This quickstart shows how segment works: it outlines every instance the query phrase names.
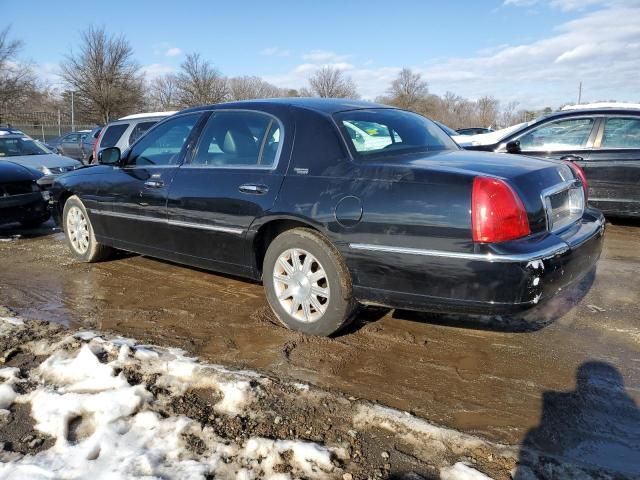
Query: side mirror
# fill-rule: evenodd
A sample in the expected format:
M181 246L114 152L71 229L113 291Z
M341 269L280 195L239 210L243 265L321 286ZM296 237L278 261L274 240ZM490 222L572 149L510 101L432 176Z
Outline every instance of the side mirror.
M521 153L521 148L519 139L514 141L511 141L506 144L506 151L509 153Z
M105 165L116 165L120 162L121 152L118 147L109 147L104 149L103 149L98 152L98 163Z

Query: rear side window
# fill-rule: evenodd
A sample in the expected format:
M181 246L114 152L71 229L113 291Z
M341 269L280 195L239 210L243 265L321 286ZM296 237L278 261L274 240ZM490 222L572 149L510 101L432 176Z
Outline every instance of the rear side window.
M158 122L156 121L151 121L147 122L141 122L135 125L129 137L129 145L131 145L141 136L154 125Z
M417 114L393 109L365 109L337 113L335 117L344 135L350 142L357 155L363 157L372 157L391 156L396 154L448 150L457 150L457 146L445 132L433 122Z
M608 118L605 125L601 148L640 148L640 119L634 118Z
M104 134L101 139L100 144L100 148L104 148L111 147L117 144L121 137L128 127L129 126L128 122L123 124L117 124L106 127Z
M207 166L234 167L242 166L251 167L271 167L275 164L282 134L279 122L271 116L257 112L235 111L213 112L202 134L196 153L192 161L193 165Z
M532 130L520 138L520 146L523 151L552 151L586 147L586 144L591 133L594 122L594 118L575 118L550 122Z

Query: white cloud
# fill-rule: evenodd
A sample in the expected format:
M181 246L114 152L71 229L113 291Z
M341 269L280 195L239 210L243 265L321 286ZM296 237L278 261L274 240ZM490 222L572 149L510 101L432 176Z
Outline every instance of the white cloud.
M290 51L288 50L281 49L277 47L271 47L263 49L260 53L261 55L270 56L287 57L290 55Z
M165 51L165 56L169 57L173 57L181 55L183 53L181 49L177 47L171 47Z
M500 45L481 51L476 56L441 59L431 59L427 62L416 58L416 65L405 65L422 74L429 83L430 91L439 95L449 91L474 99L484 95L492 95L504 102L516 100L525 108L555 107L567 102L575 101L579 81L583 81L583 99L590 101L601 100L640 101L640 54L640 0L630 0L623 3L614 2L594 11L579 13L577 18L559 25L549 37L518 45ZM299 88L306 86L309 75L324 64L343 69L356 83L363 98L372 99L384 93L403 65L374 66L345 61L351 55L338 55L333 52L316 50L303 56L305 62L280 75L271 75L267 80L282 87ZM572 0L551 0L559 8L569 8ZM526 2L531 0L510 0L509 4Z
M166 74L175 72L175 67L169 65L158 63L149 64L142 67L141 70L144 74L148 80L161 76Z
M302 59L315 63L334 63L343 62L348 59L351 55L340 55L332 51L322 50L314 50L302 55Z

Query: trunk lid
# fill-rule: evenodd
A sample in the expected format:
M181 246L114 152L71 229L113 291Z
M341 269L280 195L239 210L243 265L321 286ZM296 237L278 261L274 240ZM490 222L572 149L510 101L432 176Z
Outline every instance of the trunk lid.
M575 175L569 166L564 162L525 156L462 150L434 152L417 155L408 155L385 158L375 162L370 166L385 167L395 172L404 171L403 179L427 184L443 180L443 176L450 177L452 182L458 181L455 177L465 177L471 180L477 176L496 177L507 181L514 189L522 201L526 209L532 233L540 232L547 229L547 206L544 199L544 194L563 184L575 180Z

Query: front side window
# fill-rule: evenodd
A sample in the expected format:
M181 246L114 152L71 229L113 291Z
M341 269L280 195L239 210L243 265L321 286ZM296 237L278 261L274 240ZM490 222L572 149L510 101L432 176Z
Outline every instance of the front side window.
M608 118L605 125L604 132L601 144L601 148L640 148L640 119L636 118Z
M176 165L179 161L181 153L189 137L192 130L200 117L200 113L183 115L165 122L138 142L132 149L127 160L127 166L143 166Z
M73 143L78 142L79 138L79 134L72 133L74 134L70 134L64 137L64 142Z
M417 114L393 109L364 109L337 113L335 117L345 136L350 142L357 155L364 157L374 156L378 157L406 153L413 153L430 151L457 150L457 146L445 132L433 122Z
M271 167L275 164L282 134L279 122L271 116L258 112L236 111L221 111L212 113L204 129L193 160L192 165L200 166L237 167L241 166L252 167Z
M26 137L16 138L17 137L9 138L4 138L0 137L0 158L5 157L10 157L28 155L41 155L51 153L46 148L32 139Z
M158 122L156 121L151 121L147 122L141 122L135 125L129 137L129 145L132 145L139 138L148 130Z
M128 122L123 124L118 124L112 125L107 127L100 141L100 148L105 148L115 146L118 142L123 134L129 126Z
M594 118L578 118L574 119L565 119L547 123L527 133L520 138L520 147L522 151L549 151L564 150L580 148L585 148L593 127L594 122Z

